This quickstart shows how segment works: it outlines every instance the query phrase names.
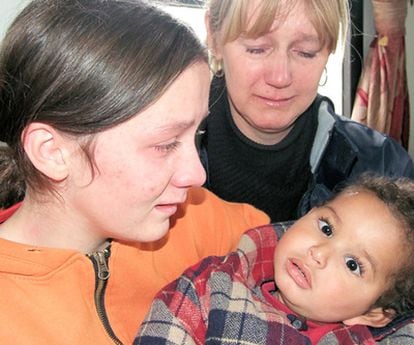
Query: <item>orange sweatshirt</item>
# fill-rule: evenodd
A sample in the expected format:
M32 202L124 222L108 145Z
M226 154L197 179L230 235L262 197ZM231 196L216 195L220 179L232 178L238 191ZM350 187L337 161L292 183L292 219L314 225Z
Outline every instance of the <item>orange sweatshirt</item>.
M236 204L225 202L203 188L194 188L189 192L189 196L172 220L170 233L163 239L155 243L132 246L114 241L110 247L109 262L101 261L104 256L103 252L94 254L97 264L93 264L93 259L79 252L68 250L35 247L0 239L0 339L2 344L131 344L138 329L156 292L166 284L180 275L184 269L208 255L223 255L236 247L240 236L246 229L270 222L269 218L263 213L246 204ZM0 222L4 221L14 210L0 212ZM102 275L102 279L97 278L98 270Z

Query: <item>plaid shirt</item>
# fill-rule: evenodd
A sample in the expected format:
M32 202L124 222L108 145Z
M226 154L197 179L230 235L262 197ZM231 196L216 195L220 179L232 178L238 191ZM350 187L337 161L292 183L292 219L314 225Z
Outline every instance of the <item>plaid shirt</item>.
M262 293L261 286L264 282L273 280L273 257L278 238L287 228L289 224L278 223L249 230L242 238L237 251L223 257L209 257L185 271L181 277L167 286L156 296L147 318L142 325L134 344L175 344L179 345L190 344L262 344L311 345L310 339L293 327L284 312L278 310L265 300ZM366 326L343 326L327 333L318 341L318 345L339 345L358 344L362 345L377 344L371 331ZM389 332L397 335L393 340L388 337L384 338L384 344L414 344L412 323L404 322L406 327L397 331L395 325L376 334L377 341Z

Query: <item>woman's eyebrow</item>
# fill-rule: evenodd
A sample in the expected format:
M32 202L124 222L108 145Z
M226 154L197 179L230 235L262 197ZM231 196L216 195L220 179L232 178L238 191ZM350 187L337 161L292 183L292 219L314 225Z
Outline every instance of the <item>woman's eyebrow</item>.
M177 122L166 124L161 125L154 128L156 130L162 132L173 130L181 130L186 129L194 125L195 123L195 121L193 120L191 121L185 121Z
M309 34L301 33L298 38L299 40L308 41L320 42L320 40L318 36L313 34Z

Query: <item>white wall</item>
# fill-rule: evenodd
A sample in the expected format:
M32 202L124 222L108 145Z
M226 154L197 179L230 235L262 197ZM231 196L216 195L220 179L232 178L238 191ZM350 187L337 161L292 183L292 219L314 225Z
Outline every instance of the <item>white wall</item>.
M2 39L7 29L11 22L14 18L20 11L29 1L30 0L0 0L0 40Z

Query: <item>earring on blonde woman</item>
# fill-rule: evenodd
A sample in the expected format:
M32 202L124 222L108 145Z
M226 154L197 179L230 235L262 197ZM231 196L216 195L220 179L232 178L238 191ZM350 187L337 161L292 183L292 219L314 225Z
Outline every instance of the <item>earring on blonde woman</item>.
M324 72L323 74L324 76L322 84L320 81L318 85L321 87L326 85L328 78L328 74L326 66L324 68ZM322 81L322 76L321 79Z
M222 78L224 75L223 61L222 60L218 60L214 58L213 59L213 66L214 76L218 78Z

